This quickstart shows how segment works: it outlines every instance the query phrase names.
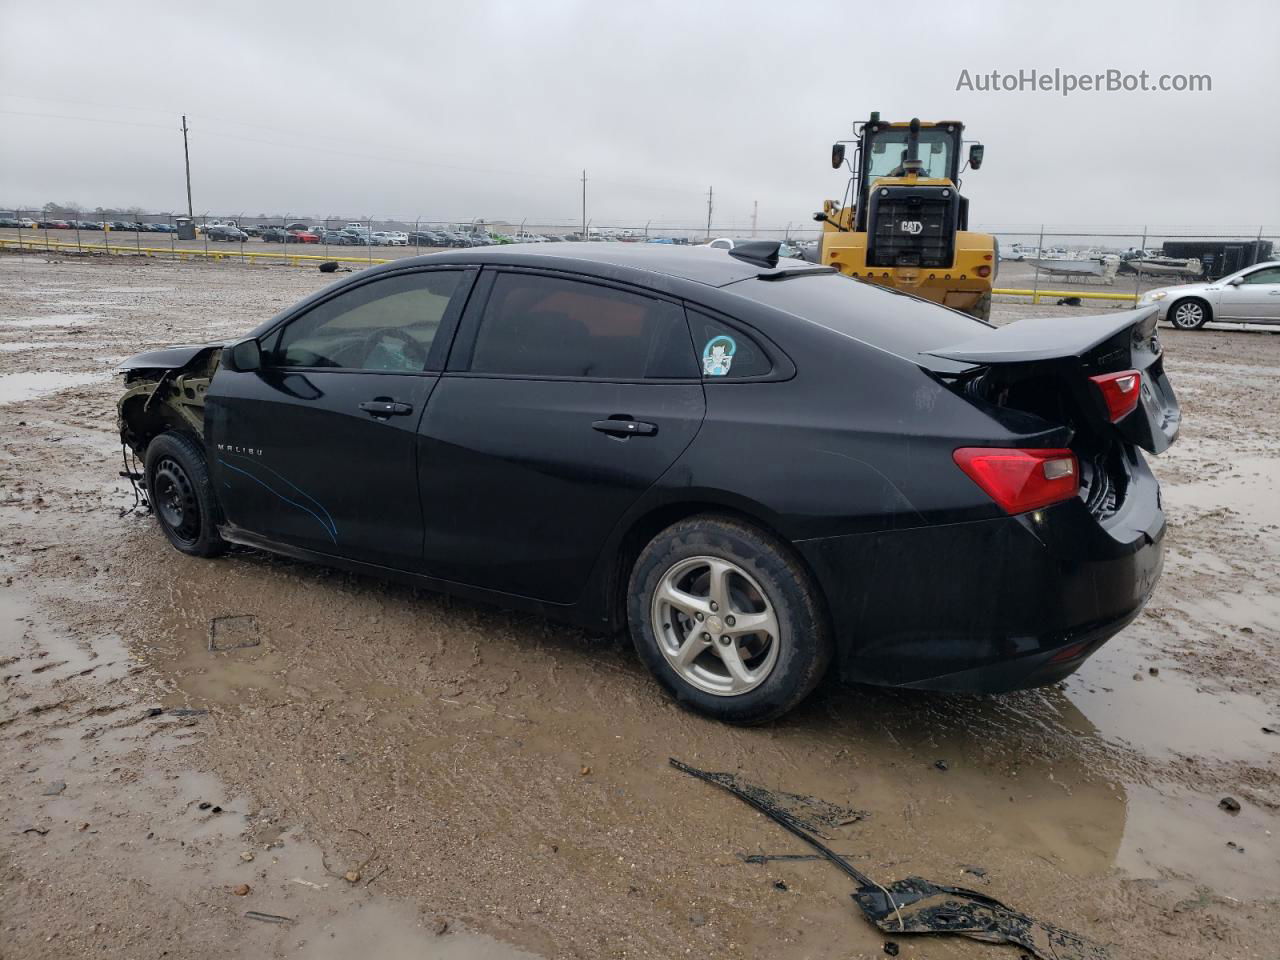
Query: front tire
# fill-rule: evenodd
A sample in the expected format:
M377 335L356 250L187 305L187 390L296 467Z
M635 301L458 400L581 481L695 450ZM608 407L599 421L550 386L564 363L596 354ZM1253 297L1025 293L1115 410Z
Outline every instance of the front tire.
M211 557L223 553L228 545L217 532L220 513L214 494L203 452L198 444L187 435L167 431L154 438L147 447L145 465L148 496L160 527L171 544L180 551L192 556Z
M655 677L679 702L712 717L738 725L770 722L797 706L821 680L831 662L833 645L826 612L811 578L785 544L751 524L727 517L700 515L678 522L657 535L642 551L631 572L627 617L636 652Z
M1192 298L1177 301L1171 306L1167 315L1170 322L1175 328L1190 331L1200 329L1211 318L1208 306L1204 301Z

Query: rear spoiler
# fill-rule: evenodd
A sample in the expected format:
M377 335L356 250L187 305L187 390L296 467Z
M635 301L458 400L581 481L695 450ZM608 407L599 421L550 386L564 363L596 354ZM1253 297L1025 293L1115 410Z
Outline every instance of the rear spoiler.
M926 351L930 355L953 360L982 364L1024 363L1082 356L1122 331L1133 327L1142 339L1150 338L1154 333L1159 307L1151 306L1140 310L1068 318L1054 317L1025 319L997 328L974 339L941 349Z

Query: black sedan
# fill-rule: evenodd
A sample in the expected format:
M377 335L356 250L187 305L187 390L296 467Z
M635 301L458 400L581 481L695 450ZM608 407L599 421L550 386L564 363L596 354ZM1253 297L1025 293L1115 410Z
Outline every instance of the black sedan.
M206 227L205 234L210 241L241 242L249 238L245 232L234 226L223 224L217 224Z
M129 359L120 411L122 439L145 463L141 475L162 530L179 551L209 557L236 543L542 613L595 629L628 629L640 657L667 689L690 706L732 722L764 722L799 704L833 664L845 680L940 690L994 692L1053 682L1069 674L1140 611L1160 574L1165 526L1158 486L1140 451L1160 453L1176 438L1180 412L1164 372L1152 308L1085 318L1026 320L1000 327L800 261L777 259L777 243L741 243L732 251L570 243L492 247L399 260L355 274L276 315L235 344L174 347Z

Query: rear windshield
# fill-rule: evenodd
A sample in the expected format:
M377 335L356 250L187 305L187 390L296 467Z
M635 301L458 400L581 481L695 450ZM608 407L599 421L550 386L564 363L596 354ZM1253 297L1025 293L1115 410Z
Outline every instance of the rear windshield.
M904 357L972 339L979 330L991 328L988 324L963 314L836 273L816 272L781 280L750 279L731 286L731 290L768 306L773 307Z

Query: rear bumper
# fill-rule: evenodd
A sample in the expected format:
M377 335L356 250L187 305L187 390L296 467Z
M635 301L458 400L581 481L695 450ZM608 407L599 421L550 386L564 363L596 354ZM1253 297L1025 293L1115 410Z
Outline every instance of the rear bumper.
M1053 683L1075 671L1095 651L1136 617L1154 589L1162 568L1165 526L1157 482L1137 454L1122 510L1104 522L1097 521L1079 499L1016 517L802 541L795 544L816 574L827 599L838 644L838 664L842 679L875 684L961 692L999 692Z

